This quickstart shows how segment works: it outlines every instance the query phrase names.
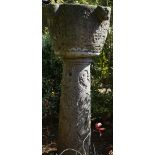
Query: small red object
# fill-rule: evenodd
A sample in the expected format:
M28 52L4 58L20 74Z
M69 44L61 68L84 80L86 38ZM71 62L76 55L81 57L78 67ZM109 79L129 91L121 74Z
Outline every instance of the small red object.
M105 130L105 128L101 128L102 124L103 123L96 123L95 126L96 129L100 134L101 137L102 135Z

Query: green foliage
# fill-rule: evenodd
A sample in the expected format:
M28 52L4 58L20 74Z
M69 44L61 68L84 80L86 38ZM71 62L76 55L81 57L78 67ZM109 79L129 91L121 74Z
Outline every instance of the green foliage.
M113 87L113 46L112 42L113 40L112 29L110 29L107 37L106 42L102 51L101 52L100 56L95 58L91 66L91 74L92 74L91 78L92 84L91 88L92 92L92 119L98 119L102 117L102 115L105 115L109 113L111 115L112 115L113 105L113 97L112 93Z
M107 115L111 115L112 117L113 110L112 106L113 108L112 102L113 104L113 97L112 92L102 93L98 91L93 91L92 98L92 119L102 119L103 117L103 116Z
M99 57L94 58L94 60L91 66L92 80L92 85L95 89L104 88L108 88L112 89L112 85L113 75L112 73L113 69L113 47L112 40L113 42L112 30L109 30L109 33L106 40L104 47L99 56Z
M43 118L49 116L47 115L56 114L57 116L58 110L58 106L60 99L60 93L61 87L60 85L62 73L62 64L61 59L55 56L50 41L50 39L48 31L46 31L42 38L42 88L43 106Z

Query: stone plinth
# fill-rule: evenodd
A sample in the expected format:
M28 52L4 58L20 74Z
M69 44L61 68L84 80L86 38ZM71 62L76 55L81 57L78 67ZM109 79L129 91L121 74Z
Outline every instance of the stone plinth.
M104 43L106 39L109 26L110 14L110 8L101 6L79 5L68 4L54 5L50 5L52 4L43 7L43 12L45 17L44 23L46 23L49 29L55 54L58 56L62 57L64 64L63 68L62 89L61 99L60 104L59 127L59 136L58 145L59 153L69 148L74 149L78 151L84 155L89 155L90 142L91 128L91 110L90 87L91 83L90 70L90 66L93 56L98 56L103 47ZM70 150L71 151L67 151L62 155L76 155L76 153Z

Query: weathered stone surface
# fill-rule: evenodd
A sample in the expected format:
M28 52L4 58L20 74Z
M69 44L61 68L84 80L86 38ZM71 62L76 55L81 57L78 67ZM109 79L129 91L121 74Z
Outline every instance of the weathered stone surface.
M46 12L51 12L51 18L49 18L49 27L51 34L52 41L54 48L55 54L64 57L68 58L73 57L89 57L97 55L99 55L99 53L103 47L105 40L108 31L109 25L110 8L106 7L101 7L91 6L85 5L63 4L58 6L54 9L53 5L49 6L48 6L47 10L50 10ZM55 13L53 16L53 10L55 10Z
M44 7L45 20L45 24L47 24L49 29L53 45L55 54L63 58L64 64L63 68L62 91L60 105L59 128L59 141L58 139L59 147L58 145L59 153L69 148L79 151L84 155L89 155L90 142L91 124L91 115L90 92L90 71L91 57L98 55L102 48L106 39L107 34L109 26L110 16L110 8L108 7L84 5L73 4L69 4L53 5L49 5ZM74 151L67 151L62 155L77 155ZM83 146L83 142L86 137L84 145Z
M60 106L59 127L59 150L60 152L66 149L66 148L70 148L78 150L82 153L84 153L83 146L82 144L86 136L90 133L91 127L91 114L90 93L90 65L91 59L65 59L64 62L62 85L62 90ZM85 145L86 152L89 152L90 140L90 134L89 136L86 140ZM67 151L66 155L76 155L74 154L76 153Z

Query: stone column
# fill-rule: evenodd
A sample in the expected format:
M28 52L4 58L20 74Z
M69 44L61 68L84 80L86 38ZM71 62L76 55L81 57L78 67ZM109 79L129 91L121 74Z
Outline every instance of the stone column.
M47 23L50 33L55 54L63 59L64 64L63 68L62 89L60 105L59 126L59 133L58 148L59 152L61 152L68 148L77 150L83 155L89 155L90 142L91 130L91 118L90 87L91 83L90 70L90 66L93 56L97 56L102 49L106 38L109 26L110 14L110 8L106 7L98 6L93 6L73 4L62 4L60 5L48 5L44 7L44 11L47 17L45 23ZM68 150L62 155L77 155L74 151Z
M77 58L79 59L64 59L64 63L62 85L62 90L60 106L59 127L59 150L60 152L66 149L67 148L72 148L84 153L83 146L83 142L86 136L88 135L89 136L88 137L85 142L85 146L86 152L88 152L90 144L90 135L89 135L91 128L91 115L90 94L90 67L91 59L87 58L89 59ZM67 154L65 155L74 155L75 153L73 152L69 153L69 151L65 153Z

